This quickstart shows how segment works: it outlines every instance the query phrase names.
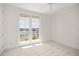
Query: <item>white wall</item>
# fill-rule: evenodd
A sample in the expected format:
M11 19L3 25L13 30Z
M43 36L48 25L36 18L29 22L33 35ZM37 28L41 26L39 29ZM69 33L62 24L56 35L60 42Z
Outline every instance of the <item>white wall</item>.
M52 22L51 17L52 16L46 15L42 17L41 22L41 28L42 32L41 30L41 36L44 42L46 41L50 41L52 38L51 33L52 35L52 32L51 27L52 29L51 20Z
M12 6L7 6L6 4L5 9L5 28L4 26L5 30L5 44L4 49L7 49L16 47L18 38L18 32L17 34L18 30L17 32L18 28L18 17L17 19L18 14L16 9L11 7Z
M56 12L52 15L52 40L56 41L63 44L74 48L79 49L79 5L74 5L74 6L60 10Z
M2 30L2 20L3 14L2 16L2 11L3 7L2 9L2 4L0 4L0 55L2 53L3 49L2 45L3 46L2 42L3 44L3 40L2 33L3 33Z
M49 21L50 19L49 18L51 18L47 15L45 15L34 12L23 9L12 6L8 5L6 5L5 10L5 46L6 44L5 49L8 49L16 47L18 45L19 35L20 35L19 30L19 15L22 14L32 15L36 15L41 17L41 22L40 20L41 24L41 34L42 36L41 37L42 41L48 41L50 37L49 33L50 35L49 31L50 31L49 25L50 27L49 23L50 25ZM46 16L47 18L45 18Z

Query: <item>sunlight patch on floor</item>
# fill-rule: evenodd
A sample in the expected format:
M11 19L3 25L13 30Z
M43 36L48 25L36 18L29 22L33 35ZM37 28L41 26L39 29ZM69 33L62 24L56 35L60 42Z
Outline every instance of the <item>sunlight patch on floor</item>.
M44 44L42 43L38 43L40 44L34 44L34 46L39 46Z
M27 46L20 47L24 49L27 48L34 47L31 45Z
M30 48L31 47L43 45L43 43L37 43L39 44L35 44L26 46L20 47L24 49L25 48Z

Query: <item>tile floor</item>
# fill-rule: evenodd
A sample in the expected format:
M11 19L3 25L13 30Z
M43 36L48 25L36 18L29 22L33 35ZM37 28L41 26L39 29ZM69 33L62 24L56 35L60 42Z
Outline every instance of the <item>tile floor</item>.
M79 50L74 49L63 45L52 41L53 42L48 42L37 44L32 45L28 46L21 47L17 48L7 51L6 51L1 55L6 56L79 56Z

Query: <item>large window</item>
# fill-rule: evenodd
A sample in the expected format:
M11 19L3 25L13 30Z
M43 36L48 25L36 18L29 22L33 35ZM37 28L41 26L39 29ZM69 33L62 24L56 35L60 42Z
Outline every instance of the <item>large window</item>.
M20 16L20 42L26 42L24 43L30 42L28 43L32 42L30 43L35 42L39 42L40 41L39 38L40 38L39 34L39 30L40 26L39 28L40 23L39 20L40 18L36 16Z
M39 39L39 18L34 16L32 18L32 40L36 40Z
M20 41L28 41L29 39L29 17L25 16L20 16Z

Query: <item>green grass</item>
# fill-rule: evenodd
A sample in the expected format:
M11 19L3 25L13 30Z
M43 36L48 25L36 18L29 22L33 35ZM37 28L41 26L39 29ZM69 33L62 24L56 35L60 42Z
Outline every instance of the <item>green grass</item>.
M30 39L29 38L28 36L20 36L20 40L22 41L26 41ZM38 36L37 36L33 35L32 38L32 40L36 40L40 37Z
M32 38L32 40L35 40L39 38L38 36L33 35Z
M21 36L20 39L22 41L27 41L28 39L28 37L26 36Z

